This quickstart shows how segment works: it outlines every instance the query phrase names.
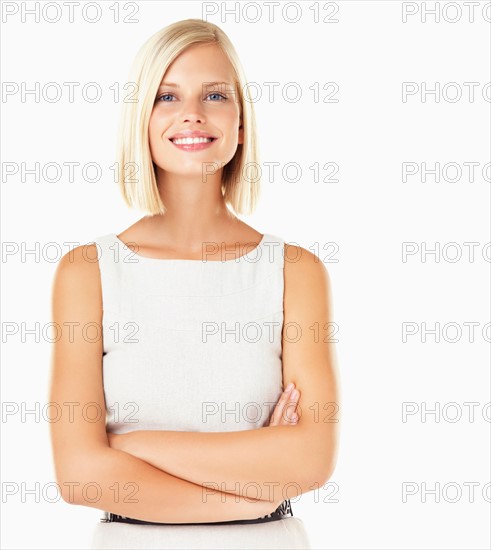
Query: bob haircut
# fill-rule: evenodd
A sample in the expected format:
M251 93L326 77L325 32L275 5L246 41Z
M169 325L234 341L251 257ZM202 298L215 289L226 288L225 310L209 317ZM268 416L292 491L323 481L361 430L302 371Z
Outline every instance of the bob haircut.
M160 197L156 177L155 167L150 151L148 133L149 122L160 83L168 67L185 49L195 44L218 44L229 60L235 73L236 101L239 101L242 118L243 136L243 144L239 144L233 158L222 168L221 189L226 204L230 205L237 214L251 214L255 209L259 197L260 185L260 176L257 147L255 114L252 103L244 100L243 90L246 85L245 74L233 45L227 35L217 25L198 19L189 19L176 22L162 29L150 37L139 50L130 69L129 83L136 83L137 100L130 95L122 107L116 155L117 164L118 184L126 204L131 208L136 208L150 215L164 214L166 209ZM255 176L251 177L247 173L247 166L255 167Z

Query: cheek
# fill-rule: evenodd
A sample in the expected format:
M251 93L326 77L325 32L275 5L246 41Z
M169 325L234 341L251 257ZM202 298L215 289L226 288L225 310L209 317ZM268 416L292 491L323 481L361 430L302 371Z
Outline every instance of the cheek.
M153 111L149 121L149 128L148 132L150 141L155 141L156 139L160 139L162 125L161 116L160 118L156 112L157 111Z
M237 138L237 134L240 123L239 118L239 113L235 109L230 111L222 113L222 119L221 121L222 127L227 129L227 141L234 142Z
M156 159L159 155L164 145L163 141L163 137L168 127L168 117L166 117L156 109L154 109L149 120L148 133L149 146L152 156Z

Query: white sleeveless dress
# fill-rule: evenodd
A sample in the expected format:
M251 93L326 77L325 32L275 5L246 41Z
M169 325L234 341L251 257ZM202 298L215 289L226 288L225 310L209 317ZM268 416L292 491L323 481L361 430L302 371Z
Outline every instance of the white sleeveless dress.
M134 253L113 233L96 238L103 299L103 379L107 413L107 430L114 433L123 433L133 430L162 430L220 432L256 429L268 425L270 416L283 390L281 334L283 322L284 262L284 241L279 237L265 233L258 246L251 245L248 252L237 259L210 260L162 259L144 257ZM91 549L144 549L260 548L265 549L312 548L302 520L294 516L264 523L221 525L144 525L102 521L94 527Z

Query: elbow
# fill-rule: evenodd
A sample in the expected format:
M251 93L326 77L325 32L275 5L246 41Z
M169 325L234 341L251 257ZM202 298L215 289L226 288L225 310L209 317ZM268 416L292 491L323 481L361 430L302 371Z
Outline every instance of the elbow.
M316 454L312 454L307 458L304 459L301 467L304 473L302 487L302 492L309 492L323 487L330 479L335 471L336 463L336 454L333 450L328 451L324 450L324 452Z
M56 480L62 500L68 504L77 505L87 505L87 502L94 502L93 497L101 492L101 488L98 482L99 477L97 466L98 460L93 456L81 455L75 459L70 460L68 464L60 464L57 468Z
M284 475L282 481L285 486L295 485L297 488L297 495L320 489L327 483L333 474L335 469L337 457L337 441L330 431L327 435L314 433L306 430L301 437L294 440L294 444L290 447L296 451L290 453L290 458L283 463L284 471ZM292 430L293 429L287 426L286 430Z
M338 449L338 439L336 430L329 430L327 434L325 433L315 436L308 435L305 442L304 451L302 459L303 466L306 476L304 480L304 488L306 492L321 488L330 480L335 470L337 461Z
M304 474L301 485L301 492L305 493L322 488L330 479L334 471L334 467L327 462L321 467L316 467L306 468L304 464Z
M335 468L335 464L332 463L332 461L327 461L321 469L320 467L316 473L316 478L320 486L322 486L328 482L332 476L334 472Z
M80 491L76 489L80 484L72 473L68 473L64 468L62 464L56 464L56 483L58 487L61 498L66 504L79 504L79 495ZM71 469L73 473L73 469Z
M64 479L60 480L56 480L60 490L60 495L63 501L68 504L74 504L78 505L79 503L78 497L79 493L76 489L75 485L77 484L72 481L66 481Z
M55 456L54 459L55 477L56 483L59 493L59 495L64 502L68 504L76 504L74 496L73 487L73 483L69 482L71 475L66 472L67 469L60 457Z

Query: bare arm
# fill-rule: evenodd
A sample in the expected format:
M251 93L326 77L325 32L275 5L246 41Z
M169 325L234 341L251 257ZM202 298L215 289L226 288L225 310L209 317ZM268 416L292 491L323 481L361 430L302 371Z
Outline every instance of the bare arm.
M63 257L57 268L53 286L52 311L53 322L59 329L59 337L53 345L50 393L50 402L57 405L50 408L51 417L50 430L56 477L63 499L67 502L92 507L141 520L174 523L224 521L256 518L272 512L279 503L248 500L218 491L203 491L202 487L159 470L145 462L124 452L110 448L105 427L106 416L102 377L102 299L96 249L94 245L77 248Z
M251 430L219 433L164 431L134 431L114 438L114 446L124 450L167 472L201 485L212 483L218 488L241 495L254 495L261 499L291 498L325 483L334 469L337 451L337 416L338 406L335 350L328 337L332 313L329 278L325 267L313 254L299 247L290 247L290 257L301 257L296 261L285 260L285 325L294 324L298 331L296 338L283 336L283 379L294 381L301 394L298 426L272 426ZM201 453L193 452L198 447Z
M178 448L182 450L185 444L191 454L196 448L203 449L201 433L191 432L163 431L153 431L140 430L121 434L108 433L108 440L111 448L124 451L149 463L162 470L173 463L180 454L174 450ZM225 477L223 482L201 482L200 486L209 487L247 497L273 501L280 499L292 498L302 493L301 487L293 481L289 483L289 487L295 489L288 494L286 486L274 481L265 483L264 487L260 487L258 481L242 484L236 479L232 485L228 484ZM298 391L296 396L292 397L291 393L294 387L283 392L272 414L269 426L293 426L297 425L298 418L295 414L299 396ZM181 437L184 445L175 445L176 440ZM204 458L203 463L207 462L208 458ZM238 435L242 432L234 432Z
M108 448L100 448L85 455L78 455L65 477L58 478L64 500L69 503L101 509L132 518L148 521L170 523L193 523L253 519L272 512L279 503L252 500L248 501L239 496L205 488L163 472L144 462L126 453Z

